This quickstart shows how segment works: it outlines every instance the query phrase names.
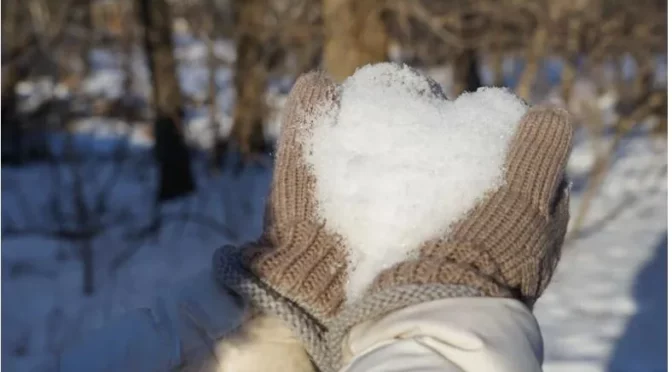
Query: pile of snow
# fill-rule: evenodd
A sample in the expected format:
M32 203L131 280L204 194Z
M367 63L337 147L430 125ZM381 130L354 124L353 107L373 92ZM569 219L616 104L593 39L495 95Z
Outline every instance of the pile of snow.
M345 238L348 247L351 271L347 291L349 301L358 298L380 270L405 260L424 242L447 235L451 226L478 202L484 194L502 184L503 168L507 147L526 108L524 103L504 89L483 88L474 93L463 94L454 101L447 100L437 85L407 66L385 63L362 67L342 85L340 107L320 115L306 141L306 157L316 176L318 213L327 220L327 227Z

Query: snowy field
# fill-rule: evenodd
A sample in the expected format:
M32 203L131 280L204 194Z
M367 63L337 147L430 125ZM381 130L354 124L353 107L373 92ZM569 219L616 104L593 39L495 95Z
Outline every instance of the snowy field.
M535 311L544 334L547 372L576 371L650 372L667 370L667 155L665 141L653 143L647 138L639 137L628 141L595 200L583 230L574 242L568 242L553 282L539 301ZM582 170L591 158L589 148L580 145L575 147L569 170ZM581 196L580 176L575 173L575 190L572 201L578 201Z
M87 330L99 326L128 309L149 305L156 293L208 266L213 251L224 243L240 243L256 236L261 228L261 214L271 175L270 166L254 166L237 173L230 165L215 177L207 174L204 157L196 154L194 163L199 192L187 198L153 211L152 200L157 177L148 150L153 140L119 122L92 118L78 122L77 148L84 153L104 154L79 164L41 164L20 168L2 168L2 229L2 267L2 369L7 371L28 372L51 354L57 353ZM545 336L546 371L615 371L650 372L666 370L667 290L667 142L638 132L625 141L577 239L568 243L556 277L535 310ZM202 64L204 49L194 46L178 50L181 63L180 77L185 91L195 96L207 90L207 73ZM573 179L572 210L575 214L594 158L593 144L579 133L568 168ZM97 52L97 71L86 83L89 94L118 96L121 79L113 55ZM223 68L218 72L220 123L218 135L228 136L232 104L231 73ZM213 134L205 110L191 113L188 126L190 142L200 148L210 148ZM83 267L77 253L85 249L93 250L94 295L82 295ZM45 94L60 94L57 87L42 83L21 85L21 93L32 100L43 99ZM280 108L291 82L275 81L268 102ZM125 161L111 162L104 155L127 143L129 151ZM74 240L54 232L80 230L84 227L93 233ZM146 90L146 73L138 66L138 91ZM231 58L231 45L222 42L216 51L226 58ZM273 139L279 131L276 118L272 118L266 134ZM446 71L438 70L433 73L445 86L451 82L441 77ZM160 226L152 226L152 212L161 215ZM52 138L49 143L55 149L62 147L62 139ZM550 67L548 74L554 78L558 71Z

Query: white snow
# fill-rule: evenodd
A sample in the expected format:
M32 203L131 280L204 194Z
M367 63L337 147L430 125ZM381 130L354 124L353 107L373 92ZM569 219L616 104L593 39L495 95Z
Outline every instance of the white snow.
M544 336L546 362L544 368L545 372L566 371L614 371L649 372L666 370L667 295L666 260L667 240L667 160L664 140L653 141L642 137L629 140L610 172L601 191L595 199L583 230L576 241L568 242L553 281L534 309ZM590 144L583 143L575 147L568 169L577 177L584 175L583 171L592 151ZM574 193L571 212L576 213L581 194Z
M132 159L127 162L117 184L107 197L111 214L129 214L119 226L102 232L89 242L94 250L95 294L88 297L82 294L82 263L77 256L78 242L60 241L39 234L22 237L4 235L2 239L2 331L3 338L2 370L23 372L36 371L35 366L54 356L86 332L101 326L128 310L151 305L159 291L171 288L185 278L209 267L213 251L224 244L240 244L255 238L261 232L261 216L270 179L270 169L249 169L237 176L233 175L230 164L223 174L216 177L206 176L206 167L193 169L199 183L208 182L195 195L162 208L163 224L157 232L145 238L129 239L129 235L149 225L153 191L156 179L152 164L137 164ZM59 228L51 218L52 190L56 189L63 193L59 203L69 214L71 190L70 172L76 169L81 172L81 167L62 165L63 186L57 186L47 173L51 170L38 167L2 170L3 191L3 228L25 227L36 231ZM86 183L88 193L94 196L101 191L100 179L114 173L114 163L96 164L95 179ZM7 185L20 187L30 199L27 206L38 216L31 216ZM137 252L123 265L114 270L113 263L128 249ZM102 217L94 212L90 214L94 220Z
M388 63L382 63L361 68L343 83L340 108L319 116L307 140L306 156L316 176L316 196L319 214L326 219L327 228L343 237L349 250L350 275L347 290L349 301L359 298L380 270L405 259L427 241L446 236L452 226L489 191L501 185L506 150L519 121L527 109L524 103L502 88L483 88L474 93L463 94L454 101L446 100L433 91L426 78L406 66Z

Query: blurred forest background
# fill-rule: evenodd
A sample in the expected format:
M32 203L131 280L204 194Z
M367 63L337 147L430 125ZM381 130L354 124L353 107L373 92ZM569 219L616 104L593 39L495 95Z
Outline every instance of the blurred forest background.
M581 190L572 218L570 239L582 235L590 209L625 139L634 134L653 140L667 137L667 1L661 0L88 0L2 0L2 179L3 299L18 303L13 311L3 307L3 324L13 324L3 334L3 367L22 371L44 355L60 351L79 330L100 324L123 309L143 305L148 294L207 265L212 250L224 243L240 243L258 234L283 102L298 74L321 67L340 82L364 64L393 60L418 67L436 79L451 97L485 86L506 86L531 103L550 102L569 108L593 157L579 182ZM46 282L54 282L48 296L40 293Z

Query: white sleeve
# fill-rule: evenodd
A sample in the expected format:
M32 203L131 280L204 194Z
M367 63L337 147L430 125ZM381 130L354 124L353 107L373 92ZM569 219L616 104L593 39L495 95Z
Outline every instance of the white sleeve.
M83 338L69 347L55 360L50 363L51 369L63 372L86 371L112 372L121 371L164 371L171 370L187 361L208 353L216 341L241 324L246 310L238 297L223 289L217 284L209 271L204 271L173 288L159 295L151 308L134 310L106 324L101 328L85 334Z
M500 372L540 372L543 359L543 343L538 325L532 313L523 305L516 300L489 298L455 298L434 301L409 307L389 314L377 320L364 323L354 327L343 342L346 365L340 372L407 371L479 372L483 371Z

